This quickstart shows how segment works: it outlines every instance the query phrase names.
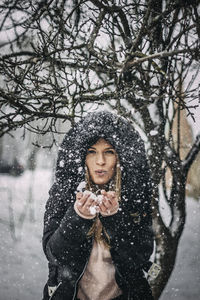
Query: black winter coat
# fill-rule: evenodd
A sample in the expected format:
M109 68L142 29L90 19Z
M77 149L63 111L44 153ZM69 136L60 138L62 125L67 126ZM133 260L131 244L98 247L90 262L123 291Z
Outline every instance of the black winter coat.
M59 285L51 300L75 300L78 282L83 274L90 256L93 242L92 237L88 238L87 234L95 220L84 219L77 215L73 207L76 198L75 193L80 182L85 180L85 158L88 148L101 137L105 139L114 147L118 154L122 173L121 198L119 211L115 215L104 217L100 215L100 219L110 238L110 252L116 271L116 282L123 292L124 299L135 300L152 300L151 291L143 273L143 267L148 261L153 249L153 242L151 210L151 184L149 171L143 143L138 134L125 119L105 111L90 114L77 123L66 135L59 151L56 172L56 181L50 191L50 196L47 202L44 220L43 248L49 262L49 279L47 284L51 286ZM44 300L48 299L46 285L44 291Z

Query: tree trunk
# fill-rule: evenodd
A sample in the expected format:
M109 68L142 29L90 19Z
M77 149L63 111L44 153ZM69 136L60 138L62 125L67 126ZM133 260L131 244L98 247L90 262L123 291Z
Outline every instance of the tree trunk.
M159 190L154 190L154 201L153 199L154 215L153 217L154 221L154 227L156 247L155 262L161 266L161 270L158 277L154 281L153 279L151 283L155 300L159 299L159 298L167 283L170 277L173 270L175 264L178 246L181 235L184 228L186 214L185 209L185 194L186 174L181 167L177 167L177 168L173 173L173 183L171 189L171 194L168 200L168 204L170 205L172 213L172 217L169 226L165 225L159 212L159 208L158 201L155 200L159 198Z
M174 267L176 258L178 243L179 241L175 238L173 238L169 235L162 235L163 229L164 228L160 226L160 235L156 238L157 248L156 255L160 254L159 262L162 267L162 268L158 277L153 284L153 293L155 300L158 300L167 283L172 272Z

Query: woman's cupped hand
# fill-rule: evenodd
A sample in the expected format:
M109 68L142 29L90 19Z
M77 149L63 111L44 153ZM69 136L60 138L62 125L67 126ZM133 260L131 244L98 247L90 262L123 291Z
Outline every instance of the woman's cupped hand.
M76 195L76 206L81 215L91 218L91 216L93 216L99 213L103 215L103 216L107 216L115 214L118 210L119 205L118 203L118 199L115 192L114 191L110 191L106 192L105 190L101 190L101 194L97 196L93 193L87 190L82 193L83 192L78 192Z

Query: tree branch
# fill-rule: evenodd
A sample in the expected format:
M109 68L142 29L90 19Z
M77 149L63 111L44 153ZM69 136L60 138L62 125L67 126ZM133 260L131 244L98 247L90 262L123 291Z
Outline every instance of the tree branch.
M200 150L200 134L198 134L194 143L185 159L182 163L183 169L184 169L186 173L187 172L197 156Z
M126 67L125 70L126 70L132 67L140 64L146 61L151 60L157 58L161 58L178 55L178 54L191 53L196 53L200 54L200 52L199 48L198 48L194 47L196 48L183 49L179 49L171 51L164 51L156 53L150 55L146 55L145 57L137 59L138 60L129 61L126 63ZM122 67L124 65L123 63Z

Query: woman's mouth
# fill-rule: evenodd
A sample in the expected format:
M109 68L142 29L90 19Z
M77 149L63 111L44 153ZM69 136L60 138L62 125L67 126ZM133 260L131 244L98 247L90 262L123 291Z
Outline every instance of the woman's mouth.
M107 172L108 171L102 170L97 170L96 169L95 174L99 176L104 176Z

